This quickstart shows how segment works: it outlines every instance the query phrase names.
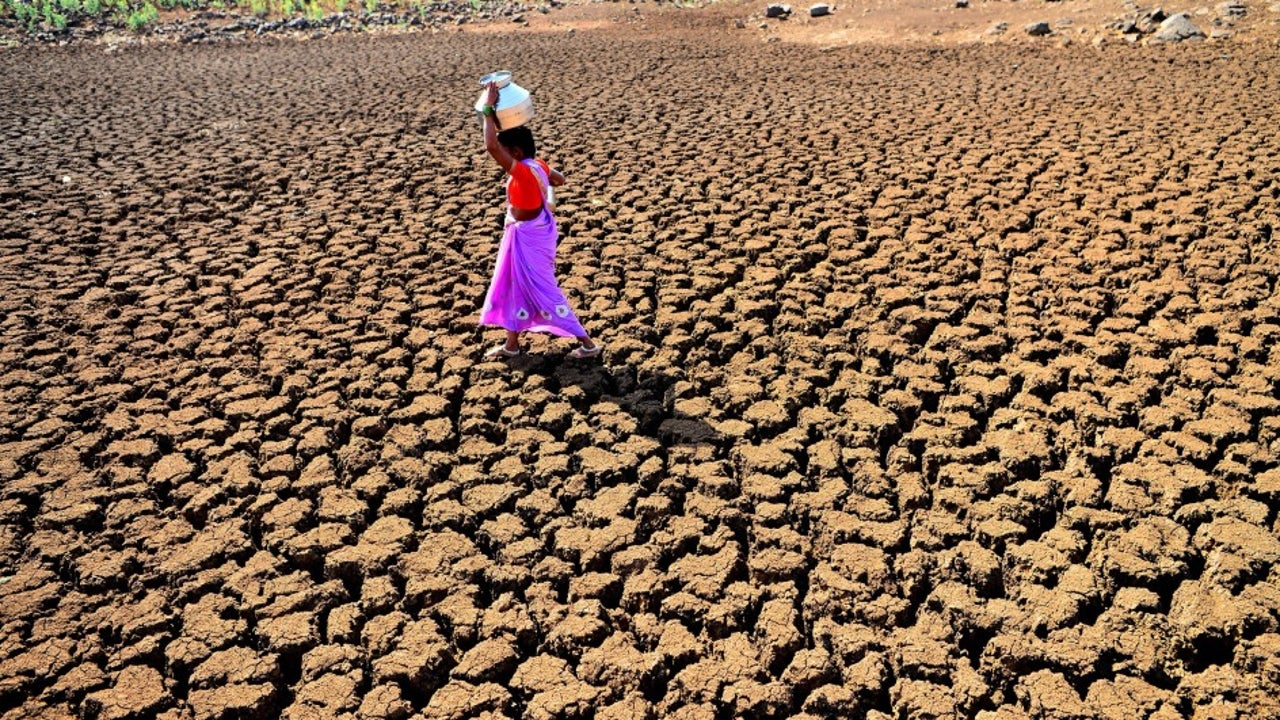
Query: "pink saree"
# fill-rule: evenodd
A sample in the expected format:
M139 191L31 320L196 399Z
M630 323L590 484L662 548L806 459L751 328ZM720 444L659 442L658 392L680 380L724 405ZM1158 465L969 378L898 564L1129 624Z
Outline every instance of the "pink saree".
M479 320L480 325L501 327L509 331L524 332L544 332L565 337L582 337L588 335L569 305L555 278L555 260L558 237L558 227L552 211L547 175L535 161L527 159L522 161L532 170L542 191L543 207L538 216L529 221L516 221L509 212L497 256L494 273Z

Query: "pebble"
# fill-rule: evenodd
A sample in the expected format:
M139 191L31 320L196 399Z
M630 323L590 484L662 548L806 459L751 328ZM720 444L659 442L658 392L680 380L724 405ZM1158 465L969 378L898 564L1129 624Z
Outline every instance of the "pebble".
M810 17L823 17L831 14L831 9L829 5L824 3L819 3L811 6L809 10Z
M989 28L986 32L987 35L1002 35L1008 30L1008 23L1004 22L997 22Z
M1030 35L1035 37L1046 36L1051 33L1051 28L1048 22L1042 21L1038 22L1032 23L1025 27L1025 31Z
M786 5L776 4L771 4L766 7L765 16L768 18L775 18L787 16L791 13L791 7Z

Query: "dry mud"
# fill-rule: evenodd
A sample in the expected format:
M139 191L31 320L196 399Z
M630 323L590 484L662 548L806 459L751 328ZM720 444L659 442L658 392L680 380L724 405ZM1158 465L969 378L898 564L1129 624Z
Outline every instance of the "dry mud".
M723 18L682 15L639 32L625 24L580 32L424 35L202 47L23 49L6 53L0 87L0 561L0 717L167 718L1081 718L1274 717L1280 685L1280 483L1278 225L1280 58L1272 48L852 47L825 51L726 32ZM566 171L560 273L583 318L609 348L602 363L568 365L563 342L533 338L529 355L506 364L477 362L497 334L473 327L498 241L500 184L469 111L478 75L501 65L537 91L543 154Z

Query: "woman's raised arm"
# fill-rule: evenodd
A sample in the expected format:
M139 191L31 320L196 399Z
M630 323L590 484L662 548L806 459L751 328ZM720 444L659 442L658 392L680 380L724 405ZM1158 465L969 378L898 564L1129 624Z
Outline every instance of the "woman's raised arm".
M483 129L485 149L501 166L506 172L510 173L516 161L497 139L498 127L495 106L498 100L499 90L496 83L491 82L486 85L486 95L485 110L483 114Z

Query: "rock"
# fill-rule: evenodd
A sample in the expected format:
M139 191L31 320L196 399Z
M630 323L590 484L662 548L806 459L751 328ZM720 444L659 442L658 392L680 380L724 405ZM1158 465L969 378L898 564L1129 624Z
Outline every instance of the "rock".
M1005 33L1008 28L1008 23L1004 22L997 22L989 28L986 32L987 35L997 36Z
M771 4L766 7L765 16L768 18L776 18L788 16L791 12L791 7L787 5L775 4Z
M1025 27L1025 31L1031 36L1035 37L1048 36L1051 32L1051 28L1048 22L1041 21L1030 24Z
M1205 38L1205 33L1191 20L1189 14L1182 13L1166 18L1160 25L1155 35L1156 40L1164 42L1177 42Z
M831 9L829 5L824 3L819 3L811 6L809 10L810 17L823 17L831 14Z
M1216 6L1220 14L1227 17L1241 17L1247 14L1247 9L1245 5L1238 0L1228 0Z
M964 9L969 7L969 0L956 0L955 5L956 9Z

